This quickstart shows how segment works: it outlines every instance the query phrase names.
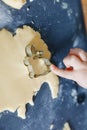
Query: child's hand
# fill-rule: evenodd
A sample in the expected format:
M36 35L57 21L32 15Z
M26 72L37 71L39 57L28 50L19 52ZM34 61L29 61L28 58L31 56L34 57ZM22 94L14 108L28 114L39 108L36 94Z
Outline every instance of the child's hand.
M70 49L70 51L68 55L68 56L65 57L63 61L66 67L65 71L64 69L60 69L53 65L51 65L51 69L54 74L55 72L55 74L65 78L70 79L75 81L81 86L85 88L87 88L87 54L84 50L77 48L73 49Z

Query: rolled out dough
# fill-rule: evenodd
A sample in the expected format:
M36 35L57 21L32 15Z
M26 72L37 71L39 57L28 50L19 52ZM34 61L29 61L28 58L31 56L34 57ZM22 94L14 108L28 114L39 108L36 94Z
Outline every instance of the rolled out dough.
M19 9L26 3L26 0L2 0L3 2L10 6L14 8Z
M26 103L30 103L32 105L34 104L32 98L35 92L39 91L40 88L43 83L46 82L48 83L51 90L52 96L54 98L56 98L58 93L58 86L59 82L58 77L51 72L43 76L31 79L29 77L27 68L24 64L23 61L25 56L26 56L25 52L25 48L29 43L31 44L33 40L33 44L35 38L35 43L39 43L39 45L43 44L45 47L45 51L46 55L50 60L51 55L46 45L41 38L40 34L37 32L36 32L31 28L27 26L23 26L22 30L21 28L17 29L16 34L14 37L10 32L5 29L2 29L0 32L0 112L5 111L3 110L8 110L12 112L16 111L17 109L18 113L18 116L25 118L26 107L25 109L25 107ZM41 69L43 68L38 68ZM40 45L39 47L41 47Z

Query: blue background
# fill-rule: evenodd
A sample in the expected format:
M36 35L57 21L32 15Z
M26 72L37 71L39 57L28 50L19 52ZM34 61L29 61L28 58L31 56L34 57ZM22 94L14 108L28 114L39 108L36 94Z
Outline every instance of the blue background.
M0 28L2 29L3 27L7 29L13 33L13 35L15 34L15 30L19 27L21 27L26 24L32 27L36 30L40 32L42 37L47 44L52 54L52 58L51 59L52 63L53 63L61 68L65 67L64 66L62 62L62 60L68 53L70 48L74 47L72 48L78 47L83 49L87 52L87 39L84 24L83 16L82 12L81 1L79 0L58 0L45 0L35 0L32 2L27 1L27 3L19 10L14 9L6 5L1 1L0 2ZM13 113L6 111L0 114L0 130L50 130L50 125L52 124L54 125L53 130L62 130L63 126L66 121L68 121L72 129L73 130L87 130L87 90L83 88L73 81L68 80L63 78L60 78L60 87L59 94L58 98L54 99L52 99L50 90L48 84L44 83L41 88L36 97L35 96L33 97L34 103L35 104L33 107L29 104L26 104L26 119L24 120L18 117L17 116L17 111Z

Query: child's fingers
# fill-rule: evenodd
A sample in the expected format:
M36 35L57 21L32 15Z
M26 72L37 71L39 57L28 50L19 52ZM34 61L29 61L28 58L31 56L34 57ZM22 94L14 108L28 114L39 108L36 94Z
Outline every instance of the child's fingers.
M72 50L71 48L69 54L75 55L79 57L82 61L87 61L87 53L83 50L79 48L73 48Z
M77 56L73 55L67 55L69 56L65 57L63 61L66 67L66 68L73 67L74 70L80 69L84 68L84 64Z
M51 65L51 67L50 67L52 71L52 72L61 77L62 77L73 80L75 78L74 75L73 71L70 71L62 69L57 68L55 65Z

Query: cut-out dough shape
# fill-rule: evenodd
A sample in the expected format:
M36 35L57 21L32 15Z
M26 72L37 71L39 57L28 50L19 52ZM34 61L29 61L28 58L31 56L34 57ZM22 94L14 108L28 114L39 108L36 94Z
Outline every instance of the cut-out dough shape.
M71 130L71 129L68 122L67 121L64 125L64 126L63 130Z
M49 60L51 55L50 52L49 52L47 47L46 44L43 43L43 40L40 39L40 40L36 37L31 41L33 42L31 42L27 45L25 49L26 55L26 57L24 59L24 63L27 67L29 72L29 76L30 78L34 78L36 77L45 75L50 72L50 66L51 64Z
M26 3L26 0L2 0L3 2L10 6L14 8L19 9Z
M56 98L58 93L58 86L59 82L58 77L51 72L50 72L47 74L46 75L31 79L30 77L29 79L29 74L26 66L25 66L23 61L25 56L26 56L25 49L28 44L35 43L40 49L45 47L45 51L44 56L45 57L49 59L51 56L50 52L48 50L47 46L43 41L39 33L34 31L33 29L27 26L23 26L23 29L17 29L15 37L8 31L4 29L3 28L0 32L0 112L5 111L3 110L8 110L12 112L14 112L17 108L18 114L19 117L25 118L25 111L26 113L25 104L27 103L31 103L29 104L33 105L33 100L32 100L34 93L39 91L41 86L44 82L46 82L48 83L51 90L52 96L54 98ZM40 68L38 69L42 69L44 68ZM39 45L37 44L38 42L39 44Z

